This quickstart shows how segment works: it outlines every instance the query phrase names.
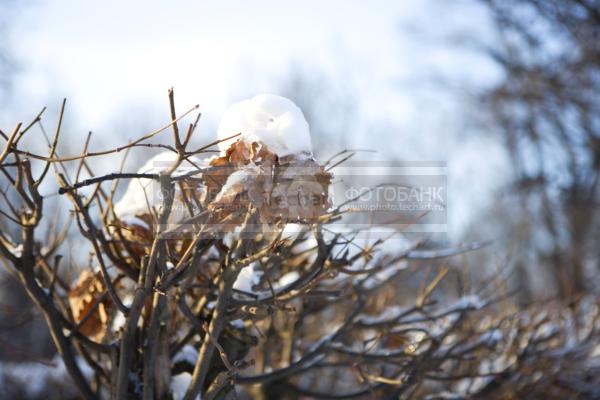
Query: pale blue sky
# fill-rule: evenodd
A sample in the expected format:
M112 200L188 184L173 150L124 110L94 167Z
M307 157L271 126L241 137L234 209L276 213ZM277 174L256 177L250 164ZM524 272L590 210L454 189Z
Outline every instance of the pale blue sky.
M456 58L452 52L420 42L401 29L401 23L410 24L429 36L451 29L453 25L466 27L479 12L473 5L448 7L444 1L420 0L388 1L264 1L185 2L137 1L125 2L111 0L102 2L61 1L32 3L21 10L14 31L16 53L25 69L18 86L29 97L47 98L66 96L90 129L98 128L117 109L133 102L152 107L163 104L166 87L175 86L180 105L200 103L208 117L217 118L230 101L254 88L261 91L274 90L278 81L283 79L291 63L302 63L335 76L341 69L350 74L367 108L365 114L370 115L392 111L396 118L407 118L413 114L412 93L400 94L399 82L416 78L427 68L442 70L448 74L472 75L472 64Z

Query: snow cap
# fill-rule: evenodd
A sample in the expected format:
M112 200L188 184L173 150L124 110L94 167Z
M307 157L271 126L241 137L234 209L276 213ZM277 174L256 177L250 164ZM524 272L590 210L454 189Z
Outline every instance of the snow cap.
M267 145L269 150L280 156L305 152L312 153L312 149L309 126L301 110L290 99L272 94L261 94L252 98L238 102L225 111L218 129L218 139L224 139L240 132L242 140L249 142L261 142ZM223 154L231 144L241 138L239 136L219 143L219 148Z

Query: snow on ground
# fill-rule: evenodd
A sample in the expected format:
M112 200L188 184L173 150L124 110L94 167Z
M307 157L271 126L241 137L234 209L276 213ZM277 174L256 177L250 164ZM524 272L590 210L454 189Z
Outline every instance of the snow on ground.
M262 94L249 99L241 101L233 105L224 113L218 129L218 139L224 139L241 132L241 138L245 141L252 142L259 141L267 145L271 151L281 156L305 152L312 153L312 149L309 126L301 110L290 100L280 96L269 94ZM232 139L219 143L220 151L225 152L233 142L240 138L236 137Z
M51 386L76 390L66 369L62 359L59 355L55 355L51 362L52 366L47 365L37 362L4 362L0 363L0 389L6 389L13 385L21 390L23 394L27 398L42 398L50 385ZM86 378L90 379L93 373L90 367L79 359L77 359L78 364Z

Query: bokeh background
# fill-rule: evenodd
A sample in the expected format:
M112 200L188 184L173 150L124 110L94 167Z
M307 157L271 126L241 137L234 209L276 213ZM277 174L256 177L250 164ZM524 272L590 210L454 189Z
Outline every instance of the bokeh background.
M93 131L91 149L115 147L167 123L169 119L167 89L174 86L179 111L199 103L203 116L194 143L203 144L215 140L218 123L224 110L233 102L264 92L290 96L303 110L310 124L315 154L321 161L343 149L369 149L376 153L357 153L360 160L447 162L448 183L448 233L437 242L455 243L493 239L490 247L455 261L475 278L492 273L501 274L523 304L556 296L564 298L595 289L600 257L597 246L600 155L600 27L600 4L593 0L482 0L324 1L283 2L279 1L169 2L152 1L56 2L0 0L0 129L9 132L18 121L29 121L46 105L43 123L52 131L63 97L68 99L61 154L80 152L88 132ZM32 310L23 313L10 306L26 299L6 277L2 290L4 332L0 333L0 358L23 359L23 352L52 356L52 349L43 339L43 324ZM133 152L127 162L127 170L136 170L148 157L147 151ZM114 172L117 158L106 158L93 165L97 173ZM29 137L31 147L45 152L44 140ZM30 332L15 343L15 332Z

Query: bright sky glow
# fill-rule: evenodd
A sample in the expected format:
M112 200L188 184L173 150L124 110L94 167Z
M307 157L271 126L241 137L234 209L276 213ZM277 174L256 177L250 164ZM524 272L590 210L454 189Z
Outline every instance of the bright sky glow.
M203 114L201 130L205 142L215 139L218 122L224 110L234 102L261 93L276 93L293 65L298 65L322 73L332 86L352 89L359 101L360 120L352 129L349 145L377 150L383 158L448 160L450 172L457 156L461 172L483 174L481 166L471 166L455 137L459 123L457 99L435 85L423 86L420 82L432 74L455 84L466 82L476 84L492 80L496 71L479 57L443 44L448 32L466 31L471 37L485 37L485 14L469 0L454 1L452 6L441 0L371 1L367 2L343 0L288 2L270 0L206 2L118 1L88 2L64 0L51 2L34 1L19 6L11 31L12 47L21 69L15 80L15 92L8 107L0 111L0 127L12 126L16 120L27 120L44 105L50 105L49 116L55 113L61 98L69 98L69 129L77 144L83 144L86 132L92 129L103 144L122 143L165 123L168 118L167 89L174 85L179 111L198 103Z

